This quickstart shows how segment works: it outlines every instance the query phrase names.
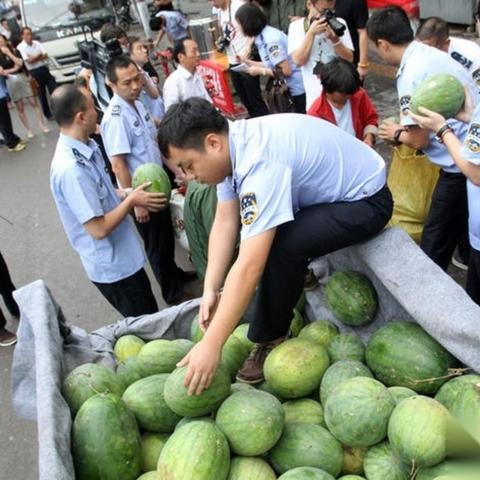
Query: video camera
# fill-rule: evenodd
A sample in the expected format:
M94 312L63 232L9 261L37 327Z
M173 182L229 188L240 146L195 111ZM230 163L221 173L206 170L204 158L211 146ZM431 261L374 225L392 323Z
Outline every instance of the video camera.
M310 23L316 20L320 20L325 19L330 27L338 38L344 35L346 28L346 26L337 19L336 15L334 10L330 9L325 9L322 17L318 18L311 18Z

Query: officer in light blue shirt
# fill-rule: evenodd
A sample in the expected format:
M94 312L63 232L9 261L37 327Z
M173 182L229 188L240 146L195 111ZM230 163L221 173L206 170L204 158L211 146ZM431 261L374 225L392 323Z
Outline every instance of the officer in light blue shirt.
M50 177L51 190L63 225L71 245L79 255L88 277L112 305L124 316L136 316L159 311L144 269L144 257L140 244L133 228L127 217L132 207L139 205L153 212L166 207L166 200L159 194L148 193L143 190L148 184L139 187L128 195L126 191L115 191L98 146L89 136L95 132L97 116L93 100L87 89L71 85L63 85L52 94L51 101L52 110L61 131L51 166Z
M156 139L156 128L152 118L138 99L140 93L143 87L144 77L143 73L131 58L124 56L118 56L110 60L106 68L107 80L114 93L101 122L101 133L105 148L120 186L124 188L131 187L131 179L138 166L148 163L163 164ZM170 304L178 303L184 296L183 288L186 275L175 263L175 248L173 228L169 208L153 214L143 207L136 206L134 210L135 223L145 245L146 253L155 276L161 287L164 300Z
M442 73L454 75L468 89L474 103L478 103L479 92L466 70L446 53L437 49L413 40L413 34L407 14L399 7L390 7L376 11L370 18L367 27L369 38L376 43L379 55L388 63L399 67L397 75L397 88L400 104L401 124L385 123L378 128L380 138L404 143L409 146L423 151L431 161L442 168L432 199L430 210L425 222L420 246L425 253L446 272L457 244L464 256L468 256L468 212L465 176L461 173L453 161L444 145L428 130L419 127L408 114L411 97L418 86L431 75ZM457 136L463 140L466 133L466 126L454 119L449 119Z
M245 72L254 75L264 75L273 76L276 68L281 69L293 100L296 113L305 113L306 109L306 100L305 91L302 74L300 68L295 65L288 53L288 39L285 33L268 25L266 17L262 10L252 3L246 3L237 10L235 17L240 26L244 35L249 37L253 37L262 62L256 62L247 58L243 60L251 67ZM240 57L245 52L237 52Z
M272 348L284 339L288 332L292 311L302 291L308 264L311 259L367 239L382 230L391 216L393 204L386 182L385 164L381 157L367 145L332 124L316 118L297 114L277 114L229 123L209 102L198 98L191 98L169 108L159 127L159 141L162 154L185 171L186 175L206 184L217 185L218 204L209 242L209 255L200 314L201 325L208 328L202 341L182 360L181 365L189 364L186 380L190 385L189 391L198 393L208 386L221 354L221 348L240 319L256 291L248 337L257 344L236 377L246 383L257 383L263 380L263 361ZM228 272L240 227L241 239L238 258Z
M157 46L160 42L164 35L166 33L170 43L184 39L188 36L188 21L184 14L178 11L166 11L162 10L157 13L150 21L149 25L152 30L159 32L154 42L154 46Z

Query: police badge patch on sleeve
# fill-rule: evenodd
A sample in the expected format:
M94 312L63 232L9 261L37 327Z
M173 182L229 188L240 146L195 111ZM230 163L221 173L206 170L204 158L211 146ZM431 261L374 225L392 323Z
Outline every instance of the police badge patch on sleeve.
M279 56L280 52L280 48L279 46L275 44L276 45L272 45L268 50L271 58L275 58Z
M474 153L480 152L480 123L471 123L469 130L465 139L465 145L468 149Z
M246 226L250 225L255 222L258 214L258 210L255 193L250 192L240 195L240 210L241 220L242 224Z
M477 69L472 73L472 77L475 83L479 86L480 86L480 68L478 69Z
M401 114L403 115L407 115L407 112L410 106L411 95L405 95L400 98L400 106Z

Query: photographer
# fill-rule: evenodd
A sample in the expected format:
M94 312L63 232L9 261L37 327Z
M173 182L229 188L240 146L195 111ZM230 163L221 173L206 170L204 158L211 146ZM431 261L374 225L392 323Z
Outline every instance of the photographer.
M332 9L335 5L335 0L307 0L308 16L291 23L288 35L288 51L296 65L301 68L307 100L307 109L311 106L314 100L320 96L322 89L321 84L313 71L318 62L327 63L337 57L352 62L354 56L353 51L354 49L349 31L344 20L335 17Z
M240 63L239 55L244 55L250 50L247 39L243 33L236 19L236 12L245 4L244 0L211 0L214 7L214 12L217 16L222 35L218 43L219 50L224 51L227 55L230 68L230 76L235 89L242 103L246 108L251 118L266 115L270 113L262 97L259 78L245 73L236 71L231 69Z

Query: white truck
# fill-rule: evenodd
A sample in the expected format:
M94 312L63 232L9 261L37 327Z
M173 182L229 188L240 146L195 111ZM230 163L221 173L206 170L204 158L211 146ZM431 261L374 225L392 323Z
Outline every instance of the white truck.
M77 42L85 40L85 34L92 32L97 36L102 25L114 19L113 7L110 0L20 0L19 3L23 25L31 28L35 39L40 41L48 54L50 71L58 83L64 83L73 81L81 60Z

